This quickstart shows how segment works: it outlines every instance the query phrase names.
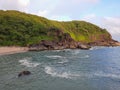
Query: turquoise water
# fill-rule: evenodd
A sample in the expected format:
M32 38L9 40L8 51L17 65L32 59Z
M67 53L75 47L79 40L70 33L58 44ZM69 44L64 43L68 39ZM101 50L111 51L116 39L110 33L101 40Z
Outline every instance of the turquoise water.
M88 50L59 50L51 51L31 52L27 52L23 53L15 54L0 56L0 90L120 90L120 47L95 47ZM24 76L19 78L17 76L19 72L24 71L22 70L27 70L31 71L32 74L28 76Z

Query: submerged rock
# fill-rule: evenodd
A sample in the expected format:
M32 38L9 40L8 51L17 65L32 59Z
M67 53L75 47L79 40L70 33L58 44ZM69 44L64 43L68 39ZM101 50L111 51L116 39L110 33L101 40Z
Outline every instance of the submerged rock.
M29 71L23 71L19 73L18 76L19 77L27 75L30 75L32 73Z

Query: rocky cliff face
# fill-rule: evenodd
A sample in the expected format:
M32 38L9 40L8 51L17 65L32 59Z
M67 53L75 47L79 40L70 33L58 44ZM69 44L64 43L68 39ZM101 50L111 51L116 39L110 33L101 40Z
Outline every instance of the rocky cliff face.
M118 42L118 41L113 40L111 35L109 34L108 33L106 37L106 33L105 35L103 34L104 35L100 35L98 39L94 40L94 39L93 37L93 42L86 43L89 45L92 46L116 46Z
M91 48L87 45L83 45L82 43L78 42L77 42L71 38L71 37L68 33L64 33L59 30L57 30L53 33L48 33L48 35L54 34L56 39L56 40L49 41L47 40L42 40L40 43L31 45L29 46L30 50L53 50L68 49L74 49L78 48L83 49L87 49Z
M54 33L48 32L48 36L50 35L54 35L55 39L55 40L50 41L46 40L42 40L37 44L33 44L29 46L29 47L31 51L38 50L54 50L69 49L78 49L76 48L81 49L86 49L86 50L90 48L92 46L114 46L116 45L115 42L118 42L113 40L112 39L110 35L109 38L107 38L103 35L99 37L101 38L98 40L94 40L94 42L86 43L76 41L71 38L70 34L66 33L64 33L60 30L55 30L57 31L52 32Z

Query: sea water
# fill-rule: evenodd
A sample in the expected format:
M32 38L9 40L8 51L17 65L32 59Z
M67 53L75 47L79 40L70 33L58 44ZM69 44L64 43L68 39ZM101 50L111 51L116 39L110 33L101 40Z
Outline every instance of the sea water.
M80 50L76 49L70 50L72 49L60 50L42 51L38 52L28 52L15 54L7 55L0 56L0 90L120 90L120 47L94 47L89 50ZM28 76L18 77L18 73L25 70L31 71L31 75Z

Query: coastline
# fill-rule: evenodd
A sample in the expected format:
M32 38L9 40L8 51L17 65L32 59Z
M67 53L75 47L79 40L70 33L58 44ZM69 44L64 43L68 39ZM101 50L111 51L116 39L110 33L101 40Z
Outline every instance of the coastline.
M44 47L47 45L44 43L45 45L42 46L40 45L41 46L37 45L39 46L27 47L13 46L4 46L0 47L0 56L3 55L13 54L18 53L26 52L31 51L37 51L50 50L57 50L68 49L68 48L66 48L63 46L56 46L54 48L50 48L50 46L54 46L55 45L50 44L52 45L48 45L48 47ZM90 47L94 46L92 47L97 46L120 46L120 42L116 42L112 45L87 45L89 46L80 44L79 47L80 48L74 47L73 48L74 45L71 46L73 47L69 47L69 48L70 49L80 49L89 50L90 48Z
M29 48L27 47L22 47L10 46L11 47L7 46L3 47L5 46L1 47L0 48L0 57L2 55L6 55L11 54L20 53L29 51Z

